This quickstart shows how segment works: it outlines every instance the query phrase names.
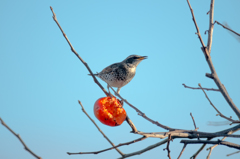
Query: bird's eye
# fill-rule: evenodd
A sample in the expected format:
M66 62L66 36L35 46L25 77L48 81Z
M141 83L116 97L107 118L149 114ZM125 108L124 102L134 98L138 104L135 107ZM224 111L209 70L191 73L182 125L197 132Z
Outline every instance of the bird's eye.
M137 59L137 57L133 57L133 59Z

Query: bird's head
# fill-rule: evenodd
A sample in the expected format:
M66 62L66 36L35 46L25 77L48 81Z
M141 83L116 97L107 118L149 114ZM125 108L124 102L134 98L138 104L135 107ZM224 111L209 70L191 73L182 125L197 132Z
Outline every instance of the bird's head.
M143 60L147 58L147 56L132 55L128 56L124 61L127 65L128 64L136 66Z

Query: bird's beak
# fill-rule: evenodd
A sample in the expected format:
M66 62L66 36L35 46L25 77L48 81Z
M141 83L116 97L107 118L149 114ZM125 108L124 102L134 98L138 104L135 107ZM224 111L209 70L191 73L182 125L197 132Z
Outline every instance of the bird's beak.
M141 57L140 57L136 60L142 60L147 59L147 56L143 56Z

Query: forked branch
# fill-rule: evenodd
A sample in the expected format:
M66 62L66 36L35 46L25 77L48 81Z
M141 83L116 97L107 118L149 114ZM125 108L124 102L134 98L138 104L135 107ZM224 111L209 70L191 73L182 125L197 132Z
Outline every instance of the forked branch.
M200 88L201 88L205 95L205 96L208 100L210 104L211 106L212 104L212 107L219 113L217 115L221 116L221 117L226 119L232 122L232 124L235 123L240 123L240 121L231 119L232 118L227 117L220 112L213 104L209 98L204 90L204 88L203 90L200 83L198 84Z
M213 65L211 58L210 53L206 46L204 44L196 21L195 18L192 7L191 6L189 0L187 0L188 5L190 9L192 16L197 32L197 34L202 45L202 50L205 56L207 62L211 71L211 74L207 74L208 76L209 77L214 80L214 81L218 87L220 91L229 105L235 113L240 120L240 111L237 106L236 106L232 100L223 84L221 82ZM212 0L211 3L210 9L210 17L214 18L213 17L213 15L212 16L211 14L213 14L214 4L214 0ZM210 20L209 27L212 28L209 32L212 31L213 27L212 26L212 20ZM208 41L210 41L212 40L212 36L209 36L208 39ZM208 42L209 45L208 48L211 48L211 42ZM212 12L211 11L212 9Z
M167 150L168 154L169 155L167 155L169 159L171 159L171 157L170 152L171 152L169 147L170 145L170 141L172 140L171 135L172 134L168 134L168 139L166 148L162 149L164 150Z

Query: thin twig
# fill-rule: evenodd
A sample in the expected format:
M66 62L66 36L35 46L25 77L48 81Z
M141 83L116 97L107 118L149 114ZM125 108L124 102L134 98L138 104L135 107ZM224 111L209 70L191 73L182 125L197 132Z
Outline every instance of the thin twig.
M211 0L210 9L209 14L210 12L209 17L209 23L208 38L208 43L207 45L209 55L211 52L212 42L213 32L214 22L213 24L214 9L214 0Z
M21 143L24 147L25 150L27 151L36 158L39 159L43 159L41 157L37 156L34 152L30 150L21 138L20 135L15 133L4 121L0 118L1 124L7 128L14 136L16 136Z
M187 144L184 144L184 145L181 152L180 153L178 158L176 159L180 159L180 158L183 152L184 151Z
M108 148L103 150L92 152L79 152L75 153L67 152L69 155L84 154L96 154L101 153L106 151L111 150L118 147L126 145L129 145L143 140L147 138L148 137L143 136L143 137L137 139L129 142L123 143L121 143L113 147Z
M185 88L194 89L200 90L202 88L196 87L191 87L184 84L182 84ZM204 90L209 91L221 91L219 89L209 88L203 88Z
M208 154L207 159L209 159L211 155L213 149L214 148L210 147L210 150Z
M217 144L215 145L210 147L205 150L209 150L209 152L207 158L208 159L210 158L212 150L217 146L219 145ZM220 140L222 141L226 139L227 138L225 137Z
M229 28L217 21L215 21L214 24L216 23L226 29L230 31L238 36L240 36L240 34L236 32Z
M123 155L125 156L118 159L122 159L137 155L139 155L146 152L147 151L151 150L151 149L155 148L164 144L169 140L167 139L164 140L155 144L149 146L141 150L127 154Z
M198 155L204 148L207 144L203 144L196 153L191 156L190 159L196 159L196 158ZM209 140L213 139L213 137L212 137L210 138L206 139Z
M198 128L196 126L196 125L193 115L192 117L192 113L190 113L190 115L192 118L195 129L197 132ZM200 135L198 134L197 134L198 136ZM198 139L199 141L199 136Z
M209 144L215 144L224 145L232 148L239 149L240 149L240 145L234 143L223 141L217 140L219 141L213 141L199 140L181 140L180 143L187 144L204 144L202 143Z
M226 119L232 122L233 123L240 123L240 121L234 120L228 117L227 117L220 112L213 104L209 98L206 93L202 88L200 83L198 84L199 86L202 90L204 92L205 96L208 100L210 104L211 106L212 104L212 106L217 112L220 117L221 115L221 117Z
M240 153L240 151L236 151L236 152L229 154L225 155L227 156L230 156L234 154Z
M52 16L54 21L55 21L62 33L64 37L68 43L71 49L71 50L78 58L85 66L91 75L94 81L102 90L108 97L109 95L109 94L99 82L93 74L90 68L87 63L83 60L75 50L67 37L65 33L61 27L58 21L55 13L54 12L52 7L50 5L50 8L53 14L53 16Z
M95 122L88 114L85 110L81 102L81 101L78 100L78 102L82 108L82 110L92 122L96 127L98 130L109 143L114 147L116 146L110 141L110 140L102 131ZM124 156L124 152L123 154L118 148L114 148L116 149L116 152L117 150L119 154L123 156ZM69 152L68 154L70 155Z
M168 154L167 157L168 155L169 159L171 159L170 152L171 152L169 148L170 142L172 140L171 137L171 133L170 135L169 133L168 138L166 149L165 147L163 150L167 150Z
M209 152L207 158L208 159L210 158L211 153L214 148L218 146L218 144L215 145L208 148L206 149L210 151ZM226 139L227 138L225 137L220 140L222 141Z
M202 46L204 50L204 54L206 58L206 59L210 56L208 50L207 50L203 41L198 27L194 14L193 10L190 4L189 0L187 0L188 5L190 9L192 15L192 19L195 25L197 31L196 35L197 34L201 44L202 44Z
M196 127L196 125L193 115L192 117L192 113L190 113L190 115L192 118L195 129L195 130L199 129Z

